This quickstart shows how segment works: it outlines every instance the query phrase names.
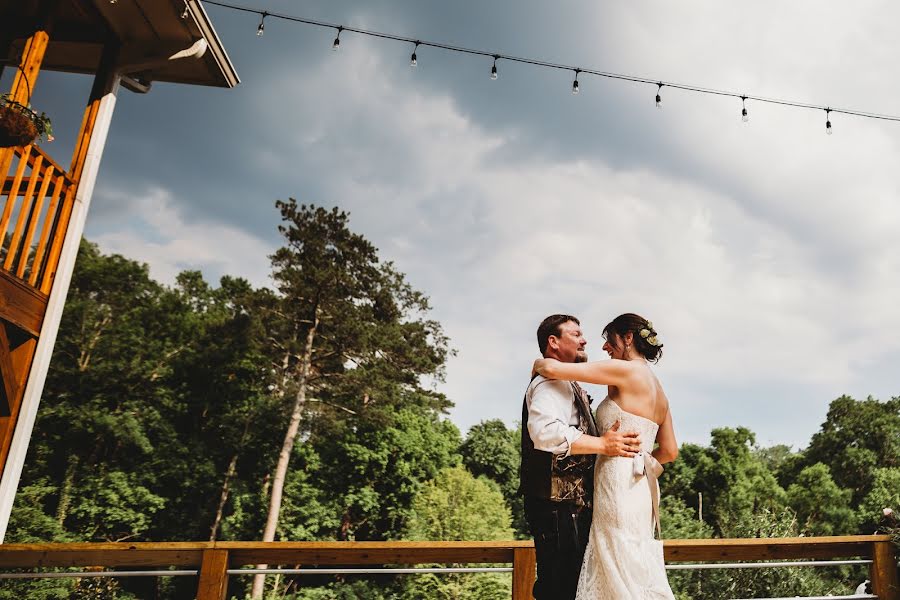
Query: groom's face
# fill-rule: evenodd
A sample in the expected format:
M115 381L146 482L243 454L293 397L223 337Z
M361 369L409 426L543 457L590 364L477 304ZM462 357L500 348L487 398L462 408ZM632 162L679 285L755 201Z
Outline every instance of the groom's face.
M552 336L551 341L556 351L558 360L565 362L584 362L588 359L585 351L586 341L583 335L580 325L572 321L568 321L560 325L560 336Z

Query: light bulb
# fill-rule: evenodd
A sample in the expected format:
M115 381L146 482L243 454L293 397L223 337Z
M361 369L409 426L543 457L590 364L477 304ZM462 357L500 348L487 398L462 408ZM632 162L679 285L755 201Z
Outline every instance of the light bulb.
M572 93L576 96L579 92L579 83L577 79L576 78L573 82L572 89Z
M267 15L267 13L263 12L261 16L261 20L258 26L256 35L261 38L264 34L264 22Z
M416 52L413 52L411 56L410 65L412 67L416 67L417 65L417 57Z
M339 26L337 35L333 42L332 49L334 51L338 51L340 48L340 35L342 31L342 27L340 27Z
M185 6L181 16L182 19L186 19L189 14L189 5L187 1L185 1Z
M746 123L747 122L749 122L749 114L746 108L742 108L742 121Z
M828 135L832 135L833 131L832 126L830 120L826 121L826 132Z
M491 79L493 80L497 80L498 78L498 70L496 64L496 60L493 66L492 65L491 74Z

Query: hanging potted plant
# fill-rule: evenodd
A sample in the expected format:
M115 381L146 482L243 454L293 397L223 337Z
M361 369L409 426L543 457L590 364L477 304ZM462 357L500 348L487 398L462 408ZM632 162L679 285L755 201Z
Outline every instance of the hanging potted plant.
M12 147L29 145L37 139L53 141L51 121L44 112L39 114L28 106L23 105L13 100L10 94L2 94L0 98L0 147Z
M0 99L0 147L10 147L25 146L33 143L36 139L53 141L51 121L44 112L39 114L30 107L15 101L12 94L1 94ZM20 72L28 90L28 96L31 97L31 87L23 69L19 67Z

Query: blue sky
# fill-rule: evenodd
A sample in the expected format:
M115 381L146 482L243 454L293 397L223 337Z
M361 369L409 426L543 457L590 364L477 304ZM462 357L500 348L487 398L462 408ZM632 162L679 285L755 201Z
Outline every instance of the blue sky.
M517 419L536 345L533 331L546 313L567 312L580 315L594 358L601 358L601 328L619 312L636 311L653 320L666 347L657 371L668 391L680 440L704 443L713 427L745 425L756 432L760 443L805 444L824 419L829 401L842 394L887 398L898 393L900 266L900 124L833 115L834 136L824 135L825 113L748 102L750 123L740 122L740 101L663 89L663 110L654 108L655 87L581 76L581 94L571 95L572 74L501 62L498 81L489 80L491 60L420 47L416 69L409 67L410 45L343 34L340 52L329 50L335 32L268 19L264 37L256 37L257 16L206 7L243 81L234 91L156 84L146 97L121 91L85 234L103 248L147 263L156 279L170 283L179 269L201 269L212 282L225 273L268 284L268 255L279 244L274 200L286 198L349 210L352 227L370 239L430 300L458 352L448 365L447 382L438 386L457 404L450 417L464 430L484 418ZM900 19L900 7L885 1L842 3L757 1L750 5L715 2L590 2L386 0L309 2L242 0L245 6L503 53L750 94L899 114L896 71L900 40L888 24ZM58 139L47 150L65 164L90 84L86 77L44 73L33 102L54 116Z

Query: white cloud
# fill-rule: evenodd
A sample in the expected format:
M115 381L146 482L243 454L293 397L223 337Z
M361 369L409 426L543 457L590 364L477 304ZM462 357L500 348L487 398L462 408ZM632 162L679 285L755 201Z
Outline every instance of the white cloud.
M118 253L135 260L149 264L152 278L171 285L180 271L191 269L202 269L207 277L227 274L245 277L255 285L259 286L268 284L270 246L236 227L212 221L200 222L188 222L175 203L171 192L160 186L135 191L100 189L97 193L105 202L128 208L117 212L117 216L129 215L125 220L104 220L94 225L89 217L86 229L88 238L99 245L103 252Z

